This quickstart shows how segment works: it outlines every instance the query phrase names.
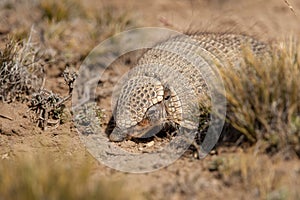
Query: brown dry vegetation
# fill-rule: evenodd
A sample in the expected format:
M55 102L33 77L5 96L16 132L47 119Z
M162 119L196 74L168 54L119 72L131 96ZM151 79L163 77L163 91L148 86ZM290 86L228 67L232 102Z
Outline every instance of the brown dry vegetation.
M300 73L300 64L299 55L300 51L298 41L292 40L284 42L281 46L274 47L271 53L271 60L266 56L261 60L254 57L249 51L245 50L245 64L236 70L230 70L230 68L221 68L221 73L225 84L228 107L227 119L229 124L231 125L244 135L250 142L254 143L259 141L262 150L270 153L274 153L280 151L287 151L291 150L299 156L300 154L299 138L300 128L300 103L299 105L300 95L299 79Z
M249 1L227 0L191 0L187 1L169 0L139 1L135 0L125 1L115 0L107 1L33 0L0 1L0 73L0 97L7 102L0 102L0 199L205 199L299 199L300 155L300 116L299 78L300 73L299 46L295 40L285 41L287 35L300 39L299 17L300 13L300 2L293 0L288 1L295 11L293 13L285 1L273 0L264 1L258 0ZM63 73L66 67L78 68L86 56L99 42L121 31L144 26L170 27L182 31L230 31L247 33L268 42L278 44L271 63L257 61L250 55L245 55L247 62L238 72L224 71L229 113L228 123L242 133L241 138L233 143L220 142L215 150L203 160L196 160L189 151L173 164L161 170L145 174L127 174L113 170L96 161L87 151L79 138L70 113L70 102L64 102L65 110L56 116L58 107L54 106L50 98L51 118L45 130L37 126L35 113L29 110L31 94L42 86L44 90L53 92L59 101L68 95L70 89L64 80ZM97 98L100 109L99 115L102 119L102 125L106 126L111 115L109 95L113 85L121 74L130 68L128 58L117 66L122 68L118 71L110 71L102 86L105 90L100 91ZM142 144L128 143L127 148L132 148ZM236 132L229 128L228 134L233 136ZM34 82L38 77L46 82ZM54 126L51 121L57 118ZM39 117L45 118L43 112ZM130 56L129 61L135 60Z

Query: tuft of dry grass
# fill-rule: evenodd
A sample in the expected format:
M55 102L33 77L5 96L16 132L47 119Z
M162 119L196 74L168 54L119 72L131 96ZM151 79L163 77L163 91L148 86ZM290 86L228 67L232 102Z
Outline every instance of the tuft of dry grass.
M267 152L273 153L282 150L293 149L300 157L300 78L300 59L299 55L300 51L300 46L294 39L282 44L272 50L271 55L267 55L260 60L248 51L245 51L245 64L234 70L231 68L221 69L221 73L226 87L226 97L228 104L227 120L232 126L245 135L247 139L253 143L258 141Z
M122 11L118 9L114 8L116 7L107 6L102 8L101 12L91 12L91 17L95 22L95 29L93 33L92 32L92 37L96 37L100 35L104 38L106 38L114 35L115 34L130 28L131 27L132 28L134 24L131 18L132 18L131 14L127 11Z
M30 158L22 158L11 160L2 159L0 165L0 199L23 199L34 200L47 199L51 200L58 199L66 199L70 200L74 199L78 200L89 199L91 200L96 199L138 199L136 194L129 193L122 189L123 185L120 181L113 181L93 175L93 170L90 161L86 160L82 160L82 163L78 165L73 161L64 161L62 162L56 161L49 155L47 156L43 155L43 157L39 156Z
M27 99L27 96L38 90L42 85L44 80L43 65L42 61L39 58L39 50L35 44L31 43L31 37L28 38L30 39L18 42L14 39L8 39L8 42L3 50L0 51L0 99L9 102L18 99L22 100Z
M54 0L42 0L39 5L40 9L41 9L43 18L47 19L51 22L59 22L64 20L68 20L73 17L78 16L85 16L85 12L83 8L82 3L78 0L74 1L70 0L60 0L62 1Z

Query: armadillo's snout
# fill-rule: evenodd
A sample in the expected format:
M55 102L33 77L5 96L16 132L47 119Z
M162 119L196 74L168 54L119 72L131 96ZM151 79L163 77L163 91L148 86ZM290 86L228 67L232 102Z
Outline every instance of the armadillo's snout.
M126 132L128 131L120 129L119 127L115 127L112 133L110 134L109 139L110 141L115 142L120 142L124 140L125 140L127 134Z

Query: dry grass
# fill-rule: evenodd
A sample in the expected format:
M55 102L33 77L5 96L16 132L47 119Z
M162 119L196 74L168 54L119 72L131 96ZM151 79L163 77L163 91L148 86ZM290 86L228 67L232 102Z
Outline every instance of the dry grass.
M83 8L81 1L75 0L76 1L68 0L64 0L60 1L56 0L42 0L39 5L40 9L41 9L43 18L47 19L51 22L59 22L64 20L68 20L73 17L80 16L85 16L85 11Z
M255 155L251 153L241 153L243 152L221 157L217 157L210 162L209 170L216 171L217 177L223 181L228 186L233 188L236 187L246 191L247 198L264 199L299 199L300 193L297 186L299 185L299 168L296 162L288 162L280 160L273 160L264 155ZM284 170L288 167L288 171Z
M222 74L226 88L226 96L228 103L228 113L227 118L229 123L235 128L246 136L248 140L254 143L258 141L264 150L272 153L281 150L293 149L300 157L300 78L300 59L299 55L300 51L300 47L296 41L291 40L272 51L271 59L264 58L263 60L256 59L250 52L245 51L245 65L242 65L238 70L222 69Z
M135 27L135 23L132 19L132 15L127 9L120 9L115 6L102 6L102 7L90 5L85 5L83 1L77 0L76 1L66 0L61 1L57 0L44 0L40 2L38 9L43 17L42 23L46 26L43 35L46 43L58 52L59 55L63 55L64 58L73 59L76 57L84 58L96 45L111 36L122 31Z
M95 176L94 177L91 162L87 159L83 159L80 165L76 164L74 161L68 160L62 162L54 161L54 157L42 155L43 157L26 158L11 160L2 159L0 165L0 199L23 199L34 200L47 199L51 200L58 199L74 199L78 200L83 199L137 199L137 195L132 193L127 192L122 189L123 185L120 181L112 181Z
M4 101L13 101L17 99L28 99L28 94L29 95L36 91L42 86L44 73L43 72L43 67L42 62L39 58L39 50L35 44L31 43L30 36L29 39L22 42L19 42L13 39L9 39L4 49L0 53L0 99Z
M105 39L113 35L122 31L127 30L134 27L134 23L132 20L132 14L131 14L127 11L117 9L111 6L107 6L102 8L101 12L94 11L90 12L90 17L95 23L95 28L91 35L92 38L96 38L100 35Z

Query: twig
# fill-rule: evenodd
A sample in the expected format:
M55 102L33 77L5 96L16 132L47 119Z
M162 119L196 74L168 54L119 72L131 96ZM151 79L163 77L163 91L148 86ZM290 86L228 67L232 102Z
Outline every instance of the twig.
M162 24L163 22L163 25L169 27L174 28L174 24L170 22L164 17L160 17L159 20Z
M63 99L56 103L54 107L58 107L59 106L71 98L72 94L69 94L69 95L63 98Z
M296 17L297 16L294 9L291 5L288 0L284 0L285 3L293 13Z
M0 113L0 117L11 120L12 122L13 119L11 117L1 114Z

